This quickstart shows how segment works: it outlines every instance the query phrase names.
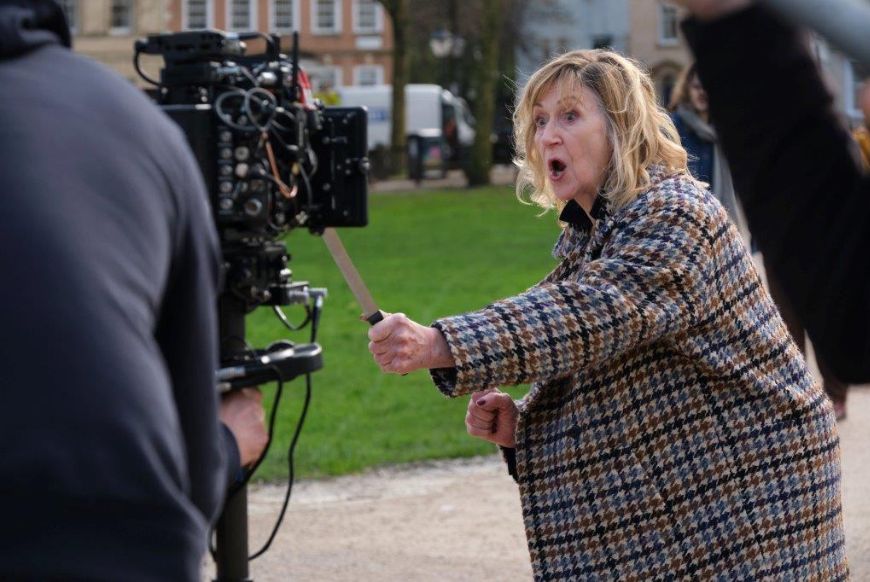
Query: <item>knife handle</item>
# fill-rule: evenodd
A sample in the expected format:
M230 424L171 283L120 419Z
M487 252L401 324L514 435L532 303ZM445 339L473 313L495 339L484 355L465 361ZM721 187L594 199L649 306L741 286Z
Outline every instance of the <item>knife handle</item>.
M372 326L378 323L384 319L384 313L380 310L379 310L367 317L362 318Z

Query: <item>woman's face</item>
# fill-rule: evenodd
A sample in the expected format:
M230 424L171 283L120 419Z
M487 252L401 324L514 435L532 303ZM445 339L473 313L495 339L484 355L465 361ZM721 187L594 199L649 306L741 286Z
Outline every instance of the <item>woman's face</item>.
M607 121L594 93L584 86L579 92L562 92L560 86L556 85L543 94L539 101L534 104L533 113L535 128L534 142L555 196L562 201L574 200L589 213L604 182L611 155L611 149L607 136Z
M688 91L690 104L697 113L706 114L708 110L708 101L707 94L702 85L697 75L694 75L688 86Z

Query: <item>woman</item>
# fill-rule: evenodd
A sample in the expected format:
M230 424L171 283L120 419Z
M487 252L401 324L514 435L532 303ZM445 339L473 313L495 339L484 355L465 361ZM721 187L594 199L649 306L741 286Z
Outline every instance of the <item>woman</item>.
M533 75L521 93L514 115L520 174L517 192L532 191L532 199L544 207L557 209L564 228L554 250L561 262L545 280L525 292L472 313L441 319L428 328L396 313L370 329L370 350L382 370L399 374L428 367L438 388L449 397L478 392L470 406L469 429L508 447L506 458L514 457L534 575L539 580L605 578L644 580L663 578L845 578L847 574L841 516L838 438L830 404L811 375L758 277L746 249L721 205L688 174L685 155L668 115L656 106L651 80L630 61L609 51L574 51L552 60ZM533 383L523 401L514 404L497 386Z
M748 223L734 191L731 176L726 159L719 144L716 132L710 123L708 99L697 73L696 67L693 63L683 71L675 86L669 106L672 119L688 156L688 169L695 178L709 185L712 193L721 203L747 243L750 239Z

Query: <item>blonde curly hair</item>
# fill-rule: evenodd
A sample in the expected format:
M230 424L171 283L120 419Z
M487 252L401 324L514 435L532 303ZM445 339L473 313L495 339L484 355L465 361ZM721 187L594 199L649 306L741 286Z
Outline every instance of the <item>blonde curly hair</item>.
M659 165L668 173L688 173L686 152L681 144L676 128L665 110L657 104L654 87L648 75L638 63L611 51L595 49L572 51L556 57L544 65L531 76L519 96L513 114L516 155L514 161L519 170L516 186L517 195L523 202L527 199L543 208L561 210L565 203L556 198L547 179L547 172L535 146L534 106L552 87L567 95L578 95L582 86L592 91L605 115L611 156L601 194L615 211L625 206L651 185L650 166Z

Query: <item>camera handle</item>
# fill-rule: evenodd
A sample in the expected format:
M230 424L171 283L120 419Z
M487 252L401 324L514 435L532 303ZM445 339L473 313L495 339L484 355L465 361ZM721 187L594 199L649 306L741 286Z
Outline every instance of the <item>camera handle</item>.
M217 373L218 389L221 393L279 380L288 381L307 373L313 372L322 368L322 348L317 344L293 344L287 341L279 341L265 349L257 351L255 357L249 361L219 369Z

